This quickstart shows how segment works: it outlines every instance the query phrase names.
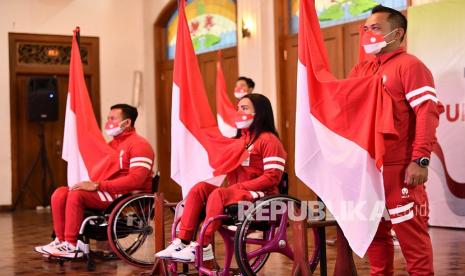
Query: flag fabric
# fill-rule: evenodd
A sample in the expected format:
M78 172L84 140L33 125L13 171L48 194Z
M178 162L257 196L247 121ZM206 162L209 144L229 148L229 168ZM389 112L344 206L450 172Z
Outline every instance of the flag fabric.
M371 243L385 208L385 200L382 171L384 148L384 140L397 135L394 125L391 99L383 89L381 77L375 76L337 80L329 71L328 61L314 5L313 0L301 0L299 21L297 95L296 100L295 167L296 175L322 199L329 211L333 214L344 233L353 251L359 256L363 256Z
M218 126L222 134L226 137L234 137L237 133L237 129L235 125L234 119L237 112L237 107L233 105L228 96L224 75L221 62L222 55L221 50L218 53L217 69L216 84L216 98L217 118Z
M225 174L237 168L250 154L245 150L246 142L242 139L230 139L223 136L220 132L210 107L195 53L193 48L185 12L185 0L179 0L178 24L175 53L173 75L172 102L171 133L171 178L181 186L184 198L192 186L201 181L206 181L212 184L219 185L223 182Z
M96 120L85 82L79 47L77 43L76 35L79 31L75 29L72 41L72 45L69 76L69 83L66 108L64 134L63 142L62 157L67 163L67 174L68 186L72 186L82 181L99 181L107 179L112 175L119 170L118 155L105 141Z

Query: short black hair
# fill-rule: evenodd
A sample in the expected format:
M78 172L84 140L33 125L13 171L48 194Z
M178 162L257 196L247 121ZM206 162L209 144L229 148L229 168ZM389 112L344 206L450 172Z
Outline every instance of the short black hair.
M401 41L403 41L405 34L407 31L407 20L405 16L400 12L397 10L381 5L377 5L372 9L371 14L380 13L389 13L388 20L392 27L396 28L400 28L404 29L404 34L401 38Z
M124 120L125 119L131 119L131 127L134 127L136 119L137 119L138 115L138 113L137 108L127 104L116 104L112 106L111 105L111 110L116 109L120 109L122 112Z
M238 81L242 80L245 81L248 87L253 89L255 86L255 82L250 78L244 76L240 76L237 80Z

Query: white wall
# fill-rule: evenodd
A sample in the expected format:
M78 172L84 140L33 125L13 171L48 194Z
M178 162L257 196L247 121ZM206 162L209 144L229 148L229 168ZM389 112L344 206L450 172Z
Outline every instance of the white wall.
M277 114L276 66L275 51L275 42L274 23L275 19L274 14L274 1L264 0L238 0L238 49L239 75L250 77L255 81L256 85L254 92L260 93L265 95L270 99L275 115L276 122L278 121ZM252 28L250 37L242 38L241 31L241 19L250 20Z
M277 105L275 48L275 43L273 7L273 1L265 0L237 0L238 22L238 52L239 74L253 78L256 83L256 87L254 91L266 95L271 101L276 117L277 115ZM155 82L154 78L155 74L154 70L154 47L153 26L161 11L170 0L144 0L144 56L145 60L144 65L144 87L147 106L151 106L154 101ZM252 19L253 27L251 37L246 38L242 38L240 31L241 29L241 19L243 17ZM155 141L155 135L156 127L148 129L147 134L151 141ZM155 111L152 107L147 113L147 117L155 119ZM152 125L155 126L155 120Z
M147 123L150 126L147 130L147 137L151 142L155 149L156 145L156 123L155 100L155 75L154 52L154 24L163 8L165 7L169 0L144 0L143 15L143 24L144 46L144 82L143 80L144 100L145 105L143 108L146 112L148 120ZM156 153L156 165L158 159ZM154 168L155 171L158 168Z
M3 123L0 133L0 179L2 179L0 198L0 205L11 205L11 160L10 119L8 41L8 32L47 34L71 35L75 26L81 26L81 36L96 36L100 38L100 78L101 111L104 118L109 107L116 102L131 102L132 96L133 73L135 70L144 71L146 60L144 53L144 22L142 18L144 6L143 0L20 0L1 0L0 5L0 66L0 114ZM153 113L153 99L142 106L140 121L137 125L140 133L145 136L154 125L153 118L149 116L149 110ZM144 75L144 80L151 76Z
M441 0L412 0L412 6L420 5L430 3L443 1Z

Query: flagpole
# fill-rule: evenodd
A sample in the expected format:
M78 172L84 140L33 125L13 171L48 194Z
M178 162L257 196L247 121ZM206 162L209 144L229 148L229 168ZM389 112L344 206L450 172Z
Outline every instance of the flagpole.
M77 25L75 30L76 36L76 38L79 49L80 51L80 27L78 26Z

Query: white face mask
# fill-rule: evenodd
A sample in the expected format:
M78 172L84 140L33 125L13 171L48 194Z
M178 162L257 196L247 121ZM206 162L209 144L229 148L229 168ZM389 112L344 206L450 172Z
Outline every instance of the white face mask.
M236 99L240 99L244 96L248 94L247 90L246 92L242 87L236 87L234 91L234 97L235 95Z
M254 114L247 114L241 111L240 111L236 113L235 122L237 128L240 129L245 129L250 127L254 120Z
M246 129L250 127L253 122L253 119L251 120L241 122L237 122L237 120L235 123L237 128L240 129Z
M236 99L240 99L244 96L248 94L247 92L234 92L234 97L235 95Z
M113 137L117 136L123 132L123 130L120 126L110 129L105 129L105 131L108 136L112 136Z
M369 31L365 32L362 39L363 39L363 46L365 53L369 54L373 54L375 55L379 53L383 48L397 40L395 39L394 39L389 42L385 42L385 37L391 34L398 29L394 29L394 30L385 35L375 34L371 31Z
M124 130L121 126L122 121L119 125L116 126L112 123L111 122L107 122L105 125L105 133L109 136L115 137L116 136L120 135Z

